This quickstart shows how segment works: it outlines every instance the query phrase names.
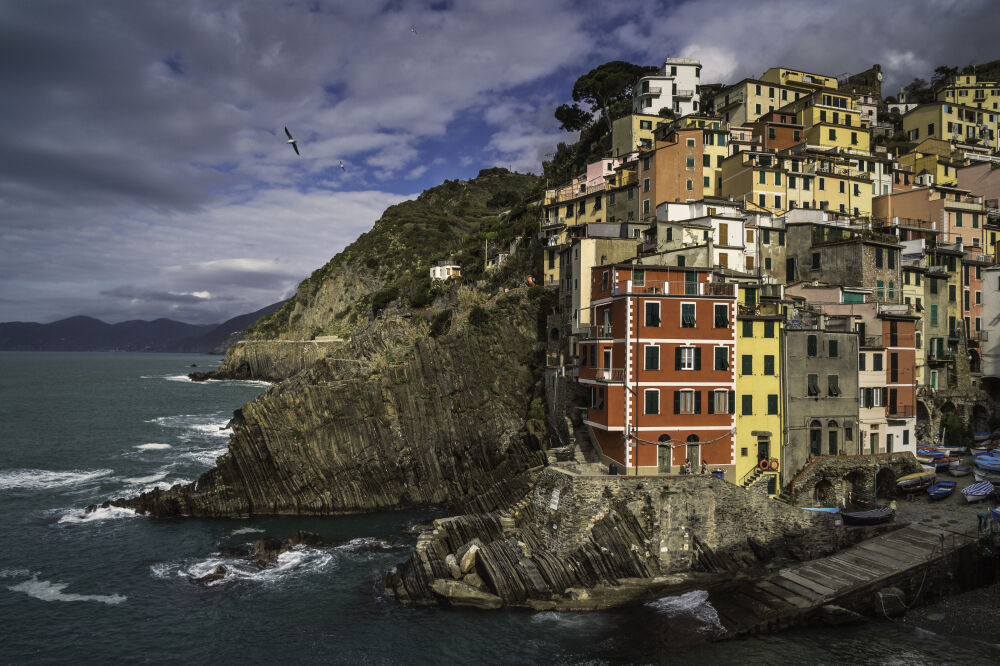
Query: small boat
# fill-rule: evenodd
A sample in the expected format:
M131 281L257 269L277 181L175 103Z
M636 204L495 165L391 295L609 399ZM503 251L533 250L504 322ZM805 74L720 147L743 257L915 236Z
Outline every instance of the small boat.
M924 466L934 463L935 459L931 457L918 454L915 456L916 460Z
M948 470L949 474L955 477L959 477L966 476L970 474L972 470L969 466L959 465L950 466Z
M927 492L932 500L941 500L946 498L954 492L956 485L956 481L940 481L927 488Z
M874 509L866 511L856 512L846 512L841 514L845 525L863 526L880 524L893 520L895 512L893 508L887 507L886 508Z
M992 435L989 431L982 432L978 432L974 433L973 437L974 441L979 442L985 441L991 439Z
M994 508L992 509L991 510L991 516L994 521L996 521L1000 522L1000 508Z
M975 502L984 499L988 496L993 494L994 490L994 485L988 481L983 481L974 484L963 489L962 492L968 502Z
M952 463L958 462L958 460L946 457L936 460L934 464L937 470L947 469Z
M840 508L816 507L801 507L805 510L809 511L822 512L834 514L840 512Z
M961 445L955 446L942 446L938 449L945 452L951 457L968 453L968 447Z
M990 471L1000 472L1000 456L985 454L973 457L973 461L976 467Z
M922 464L921 466L925 473L935 473L937 468L934 464Z
M927 488L936 480L935 473L921 472L900 477L896 480L896 484L899 490L905 492L913 492Z
M917 455L929 458L936 460L942 458L946 456L946 452L936 449L926 448L922 447L918 447L917 451Z
M973 468L973 472L976 482L988 481L1000 484L1000 473L993 472L977 468Z

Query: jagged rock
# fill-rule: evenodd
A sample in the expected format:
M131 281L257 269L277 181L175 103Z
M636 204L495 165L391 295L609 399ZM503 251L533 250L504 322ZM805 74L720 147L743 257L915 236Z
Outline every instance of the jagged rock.
M475 573L469 573L464 575L462 579L463 582L475 588L482 590L486 589L485 583L479 575Z
M194 484L144 494L136 498L115 500L115 504L156 516L330 515L459 503L493 491L499 480L516 478L525 471L545 464L537 437L526 430L524 418L535 390L533 373L540 315L549 297L544 290L516 290L487 303L493 325L473 326L458 313L450 332L435 339L427 335L427 324L417 319L378 321L362 334L355 334L342 353L346 359L324 357L302 372L274 386L234 414L228 452ZM469 290L467 305L482 303L483 295Z
M503 604L502 599L496 595L489 593L457 580L435 579L430 586L433 591L445 599L451 604L457 606L464 606L485 609L499 609Z
M445 559L445 564L453 578L457 580L462 577L462 571L454 554L448 554Z
M319 535L312 532L299 530L289 538L286 543L287 549L298 545L311 546L313 547L323 545L324 541Z
M285 545L281 540L274 537L266 536L255 542L251 548L251 556L257 560L258 565L262 567L274 565L275 564Z
M199 578L195 579L195 582L204 584L224 579L227 572L226 566L219 565L210 572Z
M477 544L470 544L461 555L459 563L462 573L468 573L472 571L475 566L476 560L476 556L481 547Z

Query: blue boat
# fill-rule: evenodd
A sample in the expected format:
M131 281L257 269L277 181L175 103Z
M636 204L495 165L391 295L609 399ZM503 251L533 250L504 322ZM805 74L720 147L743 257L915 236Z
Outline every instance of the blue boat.
M1000 456L987 454L975 456L973 460L976 467L987 470L996 472L1000 472Z
M941 500L946 498L954 492L957 483L953 481L940 481L927 488L927 492L932 500Z
M803 510L821 512L831 513L835 514L840 512L840 508L815 507L803 507L802 506Z
M937 470L945 470L949 468L952 463L957 463L958 459L946 458L937 459L933 464Z
M963 489L962 494L968 502L980 501L993 494L994 490L994 485L987 481L982 481L974 484Z
M936 460L943 458L946 456L945 452L935 449L921 448L917 448L917 456L922 456Z
M1000 508L994 508L991 511L992 520L1000 522Z

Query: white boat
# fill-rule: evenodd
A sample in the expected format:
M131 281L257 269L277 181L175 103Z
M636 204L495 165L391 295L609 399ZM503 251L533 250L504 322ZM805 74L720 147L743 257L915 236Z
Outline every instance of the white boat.
M989 481L1000 484L1000 473L993 472L975 467L973 470L974 477L977 482Z
M993 494L995 487L990 481L981 481L965 488L961 491L966 500L970 503L980 501Z
M937 469L935 465L931 464L923 464L921 466L924 472L929 473L935 473Z

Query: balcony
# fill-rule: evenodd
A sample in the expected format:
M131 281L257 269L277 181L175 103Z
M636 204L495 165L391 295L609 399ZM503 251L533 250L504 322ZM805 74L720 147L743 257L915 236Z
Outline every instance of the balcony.
M901 419L910 418L915 416L915 409L913 405L897 405L894 410L891 406L886 407L886 416L890 419Z
M978 203L959 201L945 201L944 207L949 210L969 211L976 212L984 212L984 207L982 203Z
M596 380L603 383L625 383L625 368L597 368L595 375Z
M662 87L652 86L648 86L643 88L638 92L638 96L655 95L660 95L662 92Z
M674 93L674 97L681 98L691 98L694 94L694 90L688 89L679 89Z
M669 281L658 281L646 280L641 284L637 284L631 280L619 280L613 287L612 295L627 295L656 294L682 296L712 296L731 297L735 296L735 285L727 283L689 282L681 280Z
M598 325L589 325L589 333L588 337L591 339L612 338L613 336L612 328L610 324L602 324Z

